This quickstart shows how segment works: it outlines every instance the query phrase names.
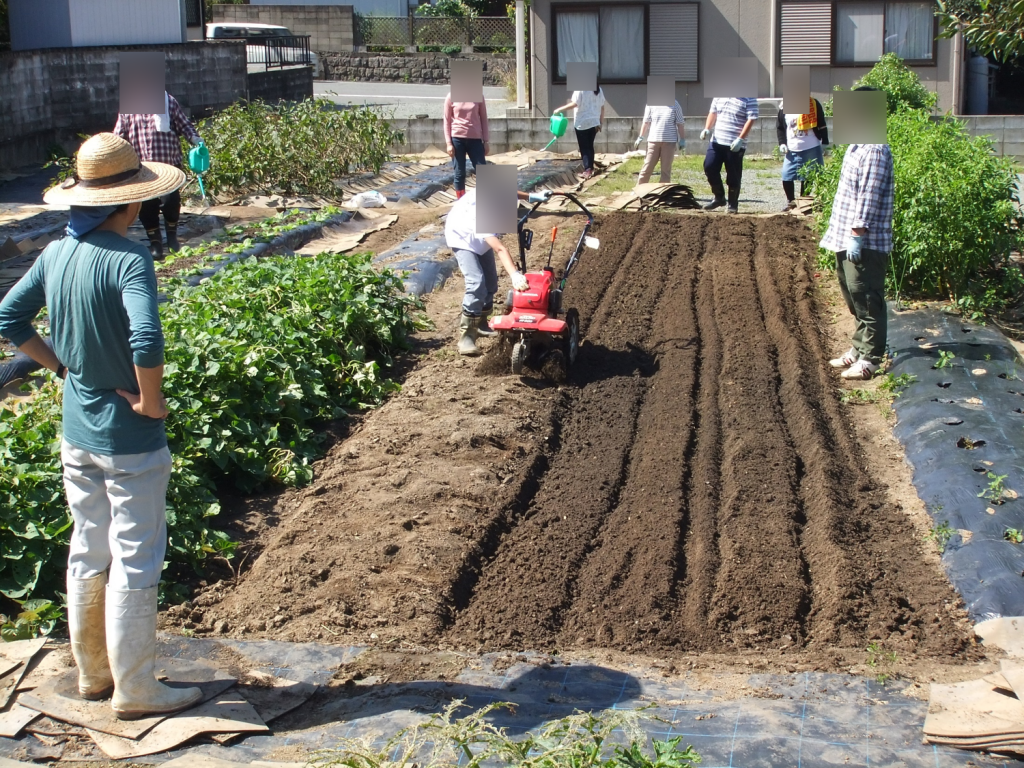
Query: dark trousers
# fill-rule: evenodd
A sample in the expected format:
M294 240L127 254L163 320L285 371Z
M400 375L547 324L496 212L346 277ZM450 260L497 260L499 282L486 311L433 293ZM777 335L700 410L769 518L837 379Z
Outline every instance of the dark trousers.
M861 264L854 264L847 260L845 251L838 252L836 269L841 292L851 314L855 317L856 327L852 339L852 346L860 355L876 365L881 363L885 353L887 338L887 320L885 296L885 281L889 255L880 251L863 248Z
M738 152L732 152L728 146L710 141L704 161L704 172L715 195L724 197L721 173L722 165L726 167L726 183L729 189L739 191L741 183L743 158L745 150Z
M139 215L140 222L148 232L159 228L161 211L167 224L177 224L180 216L181 200L180 194L177 190L161 198L155 198L142 203Z
M582 165L584 170L593 170L595 151L594 145L598 129L596 126L592 128L583 130L575 129L582 160Z
M468 155L473 164L474 168L485 163L484 145L482 139L452 137L452 144L454 151L453 163L454 167L454 190L465 190L466 168L466 159Z

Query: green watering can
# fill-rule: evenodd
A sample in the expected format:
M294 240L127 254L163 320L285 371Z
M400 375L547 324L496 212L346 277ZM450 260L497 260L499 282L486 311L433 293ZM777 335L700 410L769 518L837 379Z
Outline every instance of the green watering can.
M189 151L188 158L189 167L197 176L203 199L205 200L206 196L204 186L202 180L202 174L210 169L210 158L209 151L204 142L201 142Z
M554 137L541 151L545 151L549 147L559 138L565 135L568 124L568 120L564 114L553 114L550 119L550 131Z

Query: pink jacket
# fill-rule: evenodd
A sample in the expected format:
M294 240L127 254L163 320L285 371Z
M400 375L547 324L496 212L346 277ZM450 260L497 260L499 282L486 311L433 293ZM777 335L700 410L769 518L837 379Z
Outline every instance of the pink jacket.
M485 102L452 102L450 93L446 98L444 104L444 133L447 146L451 146L451 137L482 139L485 143L489 141L489 131L487 114Z

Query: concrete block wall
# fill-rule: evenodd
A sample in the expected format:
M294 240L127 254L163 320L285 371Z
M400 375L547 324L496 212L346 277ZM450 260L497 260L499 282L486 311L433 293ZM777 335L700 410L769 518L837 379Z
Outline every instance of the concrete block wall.
M318 53L352 51L354 46L354 19L352 6L334 5L253 5L211 4L214 22L237 23L261 23L287 27L294 35L310 35L310 49Z
M361 51L329 53L322 55L325 80L372 82L396 82L446 85L450 83L449 61L454 60L483 60L483 83L488 86L502 86L505 80L505 72L514 71L514 56L510 54L489 54L477 53L454 56L441 53L378 53Z
M282 101L299 101L313 96L313 71L311 67L288 67L290 68L250 72L248 76L248 97L250 101L261 100L268 103L276 103Z
M490 151L495 154L521 148L542 149L552 137L549 131L549 117L508 117L490 119ZM1024 164L1024 116L966 117L968 133L975 136L986 135L991 137L996 155L1013 157ZM642 117L608 117L594 143L598 153L621 153L632 150L642 124ZM393 126L405 133L405 145L393 148L396 153L420 152L432 145L444 149L443 122L439 119L411 120L392 120ZM777 146L776 117L772 115L759 118L748 138L747 155L770 155ZM687 143L685 154L704 154L707 145L699 139L707 116L687 116L684 133ZM548 149L559 154L579 151L575 135L571 128ZM826 120L832 133L832 118Z
M113 129L119 109L119 52L131 50L160 50L167 55L167 88L192 116L205 117L245 96L247 87L245 45L237 42L193 42L172 45L53 49L0 54L0 167L17 167L46 160L48 148L55 143L72 152L78 145L77 133L91 133Z

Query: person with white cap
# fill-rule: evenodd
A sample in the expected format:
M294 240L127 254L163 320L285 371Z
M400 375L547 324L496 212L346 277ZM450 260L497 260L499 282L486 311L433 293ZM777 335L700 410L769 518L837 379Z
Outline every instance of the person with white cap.
M66 496L73 520L67 576L68 622L72 652L79 671L79 694L94 701L109 696L116 717L129 720L178 712L202 701L201 689L168 687L155 678L157 592L167 543L166 491L172 467L164 423L168 412L162 390L164 340L157 305L157 285L152 254L126 236L144 201L172 193L186 181L183 171L168 164L141 161L131 144L109 132L85 140L77 155L77 175L44 193L46 203L71 206L66 236L46 247L28 272L0 302L0 333L63 380L63 434L61 450ZM43 306L48 307L52 351L31 325Z

